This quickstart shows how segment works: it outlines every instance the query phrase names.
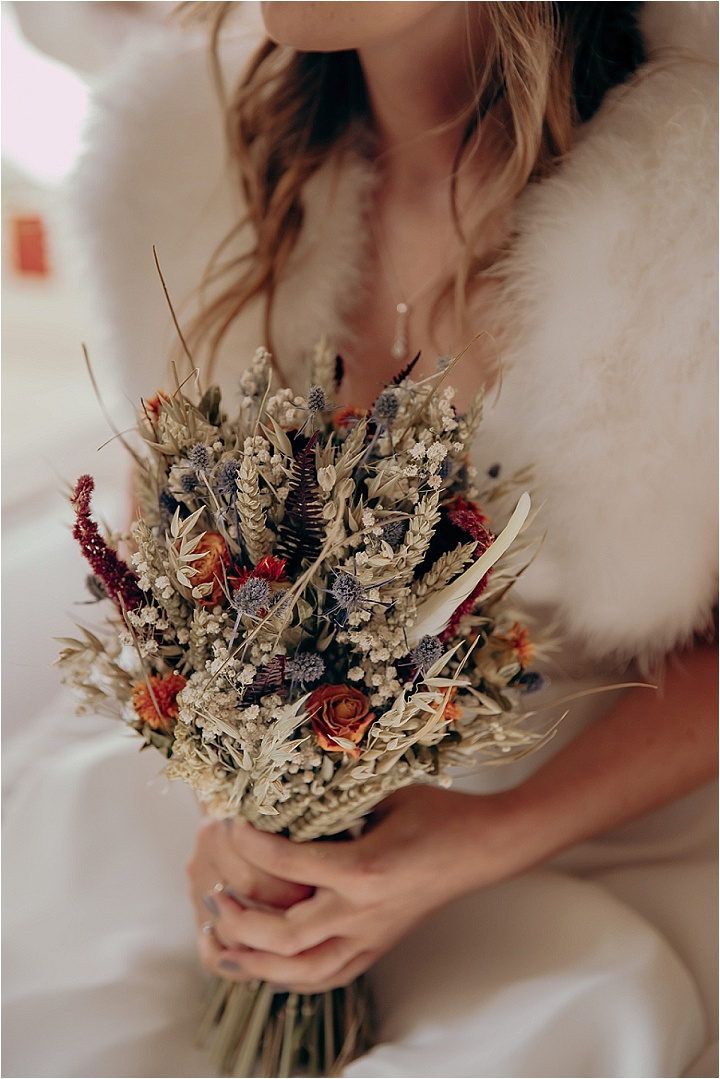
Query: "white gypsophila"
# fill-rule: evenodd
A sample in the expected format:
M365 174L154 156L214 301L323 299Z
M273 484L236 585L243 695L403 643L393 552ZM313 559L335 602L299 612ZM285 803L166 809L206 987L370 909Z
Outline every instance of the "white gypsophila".
M448 448L441 442L434 442L428 447L427 454L428 460L432 463L440 464L445 459L448 454Z
M242 685L250 685L253 681L257 674L257 668L251 664L244 664L237 676L238 682Z
M263 347L257 349L251 361L240 375L239 386L241 397L241 406L252 407L253 403L253 398L261 396L266 390L269 375L271 359L270 353Z

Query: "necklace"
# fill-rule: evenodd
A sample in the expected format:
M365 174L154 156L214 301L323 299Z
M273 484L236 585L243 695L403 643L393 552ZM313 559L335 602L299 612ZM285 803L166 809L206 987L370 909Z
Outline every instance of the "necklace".
M375 222L371 219L371 227L375 236L377 249L386 276L400 298L395 307L396 316L393 339L390 352L393 359L401 361L407 358L409 347L409 325L412 306L428 292L436 282L439 276L437 272L408 298L401 285L391 256L382 236L378 230ZM450 259L446 258L443 262L442 269Z

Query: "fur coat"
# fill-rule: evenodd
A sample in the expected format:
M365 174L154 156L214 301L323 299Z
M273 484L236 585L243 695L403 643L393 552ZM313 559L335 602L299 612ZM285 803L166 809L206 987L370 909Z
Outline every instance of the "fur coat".
M524 191L516 206L518 235L507 257L505 304L512 331L499 398L486 414L478 444L478 462L500 464L505 474L532 462L542 509L535 522L547 536L521 585L528 604L548 604L578 648L595 663L638 661L642 670L707 627L717 591L716 274L716 138L715 3L643 4L639 20L649 59L635 82L611 90L558 171ZM239 193L226 166L218 108L208 73L205 41L167 29L122 58L97 92L84 155L70 190L87 276L96 292L99 321L92 349L121 374L125 390L135 399L160 385L172 332L150 253L155 242L173 297L190 296L215 245L243 215ZM304 230L277 301L274 335L278 356L302 379L302 359L323 332L332 337L344 332L345 304L362 282L364 218L374 178L371 165L359 156L345 165L338 179L322 168L306 187ZM258 307L238 318L222 359L220 383L231 388L235 373L263 340ZM227 71L235 75L257 40L257 27L242 24L224 48Z

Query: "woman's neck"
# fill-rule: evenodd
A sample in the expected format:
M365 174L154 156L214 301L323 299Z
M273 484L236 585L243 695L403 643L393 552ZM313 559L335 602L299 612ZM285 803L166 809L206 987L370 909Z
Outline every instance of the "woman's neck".
M471 43L474 54L482 46L479 19L473 22L473 41L469 40L465 3L448 2L429 6L427 15L396 38L386 38L360 50L359 55L365 78L385 181L400 197L421 200L429 194L446 196L464 127L457 117L474 99L473 69L470 60Z

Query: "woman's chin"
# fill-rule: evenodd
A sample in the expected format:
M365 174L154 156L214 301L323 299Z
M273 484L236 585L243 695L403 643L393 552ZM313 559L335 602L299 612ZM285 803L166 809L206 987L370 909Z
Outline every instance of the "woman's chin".
M261 8L264 25L268 35L275 42L302 51L327 52L358 49L407 29L437 4L413 0L373 2L347 0L263 0Z

